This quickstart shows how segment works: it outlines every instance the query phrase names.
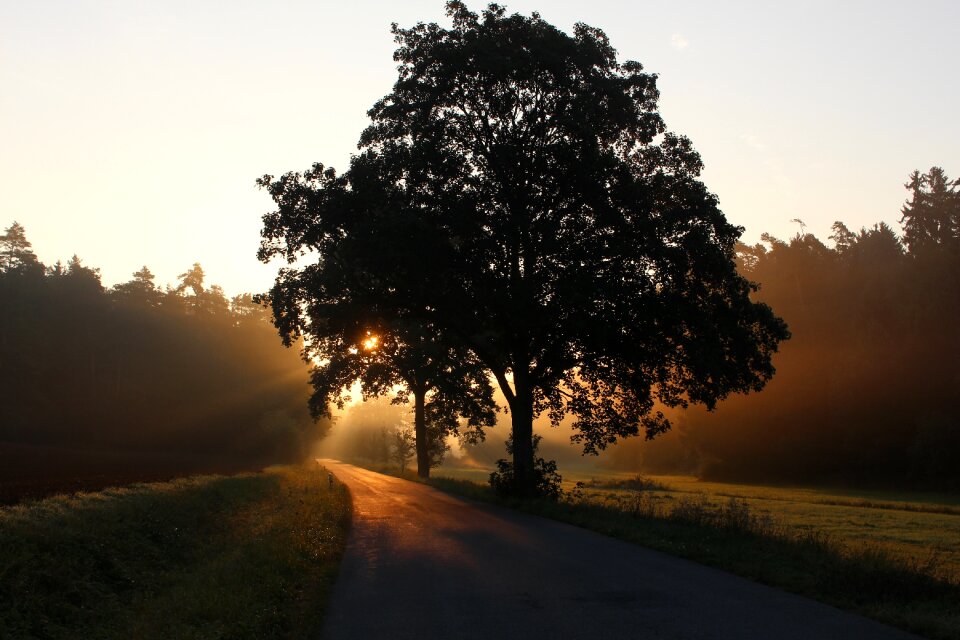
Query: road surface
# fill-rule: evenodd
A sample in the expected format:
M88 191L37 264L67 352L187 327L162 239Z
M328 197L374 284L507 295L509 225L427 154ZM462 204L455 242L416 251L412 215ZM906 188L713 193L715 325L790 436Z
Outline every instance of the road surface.
M328 607L322 635L323 640L415 640L610 639L771 639L905 640L914 636L801 597L792 595L713 569L558 522L454 497L429 487L330 460L320 460L353 492L354 520L345 556Z

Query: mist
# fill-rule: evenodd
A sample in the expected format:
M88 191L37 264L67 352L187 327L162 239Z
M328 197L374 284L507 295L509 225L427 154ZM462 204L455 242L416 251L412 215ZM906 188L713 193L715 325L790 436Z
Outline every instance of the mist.
M659 407L672 422L672 430L650 441L639 437L623 439L595 456L585 456L571 440L570 418L553 429L544 415L535 421L535 432L543 437L538 456L558 461L561 472L596 473L619 471L658 474L689 474L712 480L953 489L960 487L960 412L956 400L960 392L960 336L955 327L960 314L956 186L936 166L928 173L911 175L911 195L903 209L902 234L883 223L854 231L838 221L825 241L804 230L787 240L764 234L762 244L737 246L738 271L759 287L752 297L771 306L787 322L792 335L774 358L777 373L761 392L730 396L711 411L695 406L684 410ZM403 408L385 403L351 408L334 428L322 451L349 459L374 438L350 433L401 423ZM504 443L510 432L509 416L501 411L496 426L487 430L485 442L461 447L453 441L445 466L492 468L505 455ZM499 406L507 404L497 391Z
M956 400L960 391L960 337L955 328L960 306L956 239L911 233L910 216L914 203L923 203L916 197L904 207L906 232L901 236L882 223L854 232L838 221L828 245L811 234L799 233L787 242L767 235L762 245L738 247L740 272L761 286L755 297L773 307L787 322L793 335L775 359L776 375L761 393L730 397L711 412L698 407L674 414L674 431L653 442L627 441L617 446L609 462L618 468L655 472L695 473L707 479L947 489L960 487L960 412Z
M313 449L314 456L368 464L388 466L395 463L391 442L395 430L409 428L413 421L412 404L393 404L393 395L363 400L359 398L341 411L335 411L332 424L325 436L317 442ZM463 442L455 436L448 436L446 442L448 449L439 468L441 476L444 470L463 469L492 469L498 459L506 458L505 443L510 433L510 417L506 410L500 409L495 426L484 429L485 438L477 443ZM557 427L551 427L548 419L544 415L534 422L535 433L542 437L538 450L538 456L558 461L562 470L587 473L612 466L614 449L604 452L599 456L584 456L579 447L570 443L572 419L566 419ZM493 396L502 409L507 404L498 389Z
M47 267L36 260L24 229L15 224L5 231L0 266L0 337L0 477L7 486L46 482L57 489L59 479L70 479L70 487L133 479L149 479L193 472L234 471L303 458L327 427L327 422L314 423L308 412L308 371L296 348L282 348L268 310L244 294L228 300L218 286L207 283L199 263L187 268L175 286L159 289L147 267L113 288L103 288L98 270L84 265L79 257Z

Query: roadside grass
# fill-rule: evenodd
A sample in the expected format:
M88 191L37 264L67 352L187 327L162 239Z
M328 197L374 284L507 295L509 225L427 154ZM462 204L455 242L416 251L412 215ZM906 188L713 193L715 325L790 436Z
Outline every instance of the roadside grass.
M229 476L195 476L164 483L140 484L89 493L62 495L0 509L0 638L96 638L100 639L223 638L306 638L318 634L326 597L335 577L350 521L350 494L340 482L328 487L327 475L314 463L301 466L272 467L260 473Z
M564 473L564 489L569 493L576 489L576 481L582 481L582 494L594 501L607 502L630 501L634 491L644 490L650 498L665 503L664 508L676 501L705 499L713 509L719 508L733 498L744 501L752 513L770 517L781 525L812 535L825 534L837 544L878 547L907 564L927 566L935 576L949 581L960 582L960 495L919 492L901 492L824 487L796 487L702 481L690 476L640 475L633 473L602 473L592 469L588 471L569 471ZM445 476L485 483L490 470L476 469L442 468L439 473Z
M803 528L790 524L767 512L754 509L748 500L733 496L720 500L702 493L665 498L655 489L628 491L601 491L583 486L572 488L560 502L505 500L497 497L489 487L469 480L434 477L427 482L441 490L555 519L735 573L750 579L822 601L931 638L960 640L960 580L944 573L936 550L921 558L898 555L877 544L855 544L812 527Z
M706 482L700 482L693 478L676 476L651 476L645 480L660 486L647 492L650 498L665 503L694 499L705 499L714 510L732 499L744 502L753 513L773 518L781 525L805 533L827 535L836 542L852 546L868 545L878 548L907 564L927 566L933 576L949 581L960 582L960 510L952 501L955 497L918 494L895 494L873 491L856 493L851 491ZM584 494L593 500L617 502L631 499L631 492L612 487L608 479L585 485Z
M699 493L761 499L843 506L849 506L960 515L960 495L917 491L899 491L834 487L777 486L743 483L729 483L701 480L693 476L648 475L643 477L655 480L672 491L684 493Z

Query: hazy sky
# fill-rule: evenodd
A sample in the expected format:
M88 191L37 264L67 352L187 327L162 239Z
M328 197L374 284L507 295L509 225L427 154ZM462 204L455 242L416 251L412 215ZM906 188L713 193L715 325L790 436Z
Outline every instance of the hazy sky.
M272 207L270 199L253 185L258 175L305 169L315 160L344 169L366 122L365 110L391 88L395 75L390 22L445 21L442 0L325 2L162 0L0 2L0 227L19 220L45 264L78 253L87 265L101 268L107 286L123 280L145 263L167 284L196 260L230 294L268 289L276 268L256 262L261 215ZM785 238L797 232L796 217L825 241L834 219L855 228L883 220L897 228L907 173L940 164L952 178L960 174L960 90L956 75L960 2L679 2L522 0L506 4L510 11L540 11L546 20L568 31L578 20L604 29L623 59L635 59L660 76L661 111L671 129L689 136L707 164L704 179L730 220L746 227L745 241L755 242L764 230Z

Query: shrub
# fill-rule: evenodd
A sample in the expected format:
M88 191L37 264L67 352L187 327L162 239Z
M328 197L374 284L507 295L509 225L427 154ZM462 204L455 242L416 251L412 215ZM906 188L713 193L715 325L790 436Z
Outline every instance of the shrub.
M557 471L557 463L552 460L548 461L536 455L542 437L534 434L533 439L534 461L533 472L535 477L534 484L534 497L556 500L560 498L563 493L561 486L562 477ZM505 459L500 459L496 462L497 470L490 474L490 485L499 496L506 497L513 494L514 484L514 475L512 462ZM513 443L512 436L506 442L506 448L509 455L513 455Z

